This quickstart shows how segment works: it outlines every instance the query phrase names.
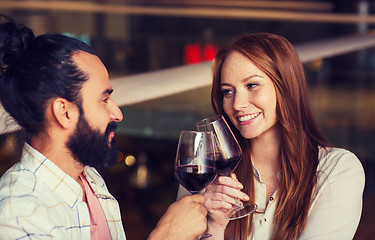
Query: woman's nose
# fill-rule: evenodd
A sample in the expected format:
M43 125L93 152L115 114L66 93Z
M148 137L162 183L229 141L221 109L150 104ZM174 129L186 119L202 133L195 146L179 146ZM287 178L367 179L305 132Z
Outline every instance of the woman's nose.
M239 92L238 91L235 95L233 103L233 108L237 110L240 110L247 107L249 104L249 99L247 95Z

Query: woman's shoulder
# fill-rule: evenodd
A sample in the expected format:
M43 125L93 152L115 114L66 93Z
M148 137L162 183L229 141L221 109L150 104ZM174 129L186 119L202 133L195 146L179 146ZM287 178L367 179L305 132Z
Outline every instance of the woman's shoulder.
M347 175L345 176L356 174L363 175L364 179L364 172L363 167L361 162L355 154L343 148L331 147L322 148L319 149L319 163L317 169L317 173L326 173L323 175L333 175L337 176L338 175L342 176Z

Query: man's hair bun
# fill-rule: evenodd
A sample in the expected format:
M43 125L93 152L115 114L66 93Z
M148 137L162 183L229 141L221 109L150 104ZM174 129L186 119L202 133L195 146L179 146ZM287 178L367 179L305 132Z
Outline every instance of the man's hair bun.
M35 37L32 30L22 25L17 25L13 20L6 16L0 14L0 21L4 18L9 22L3 23L5 24L0 24L0 65L3 69L10 65L22 55L22 54L28 47Z

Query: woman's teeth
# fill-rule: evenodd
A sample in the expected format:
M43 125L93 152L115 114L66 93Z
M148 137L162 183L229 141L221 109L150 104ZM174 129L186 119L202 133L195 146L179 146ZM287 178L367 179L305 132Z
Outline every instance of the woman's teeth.
M261 114L259 113L255 113L247 115L239 117L238 116L238 120L241 122L250 120L255 118Z

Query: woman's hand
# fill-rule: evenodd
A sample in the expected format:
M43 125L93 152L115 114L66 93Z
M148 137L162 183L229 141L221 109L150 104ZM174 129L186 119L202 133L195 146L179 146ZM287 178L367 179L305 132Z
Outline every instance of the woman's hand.
M210 232L212 228L224 230L228 222L228 211L232 209L238 200L247 201L249 200L249 196L241 191L243 189L243 185L238 181L234 172L230 177L226 176L220 176L215 179L211 184L207 186L204 195L206 199L205 204L204 204L208 212L208 219Z

